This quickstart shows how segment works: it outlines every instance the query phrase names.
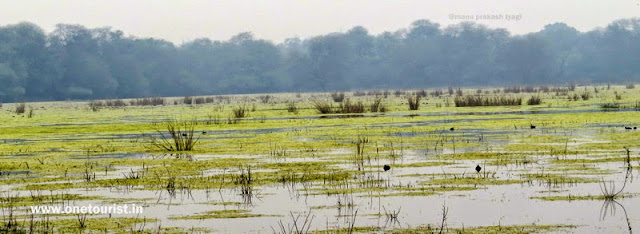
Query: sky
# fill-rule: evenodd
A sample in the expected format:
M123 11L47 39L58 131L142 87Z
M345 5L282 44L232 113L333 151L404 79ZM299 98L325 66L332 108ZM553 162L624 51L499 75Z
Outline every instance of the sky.
M57 23L78 24L91 28L108 26L137 37L152 37L168 40L178 44L204 37L214 40L226 40L239 33L250 31L257 38L280 42L287 38L296 37L306 38L333 32L345 32L356 26L363 26L374 34L406 28L415 20L427 19L445 26L466 21L473 21L494 28L506 28L513 34L522 34L541 30L545 25L561 21L583 32L605 26L616 19L640 17L640 0L424 0L420 1L412 0L267 0L260 1L238 0L233 1L165 0L0 0L0 26L26 21L37 24L47 32L51 32Z

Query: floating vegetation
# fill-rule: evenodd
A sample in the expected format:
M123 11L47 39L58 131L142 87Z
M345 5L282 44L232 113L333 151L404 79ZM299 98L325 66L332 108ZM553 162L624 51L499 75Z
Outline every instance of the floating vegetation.
M639 192L627 172L637 172L640 159L637 151L640 134L634 127L640 125L632 105L640 99L640 93L629 92L624 86L588 87L588 101L582 96L587 90L572 91L567 87L520 87L501 89L402 90L384 91L357 91L344 96L336 93L337 103L330 94L312 93L169 98L132 100L99 100L81 103L30 103L22 118L17 118L12 104L0 117L3 135L0 140L0 185L3 193L0 200L3 217L2 232L103 232L99 226L112 227L115 232L142 232L150 233L202 231L249 232L269 230L276 232L407 232L518 233L571 231L572 225L532 225L540 216L517 217L512 226L501 226L499 218L485 227L463 227L467 217L449 213L460 209L460 200L471 199L489 214L499 213L499 208L484 205L499 201L516 207L519 195L538 200L536 207L547 212L565 212L553 204L573 201L592 202L603 201L605 212L621 205L616 200L637 201ZM134 216L124 216L62 214L33 217L34 229L30 228L31 218L26 210L32 205L109 204L114 203L140 203L150 212ZM454 107L451 99L466 99L470 94L492 104L470 109ZM195 224L188 227L163 227L156 221L167 219ZM429 204L442 199L447 201L447 212ZM592 229L596 224L577 221L580 231ZM408 96L421 99L412 101L419 108L408 112ZM601 108L616 97L621 108ZM37 115L28 118L29 108L37 109ZM516 104L523 96L528 105ZM240 225L236 222L250 222L256 226ZM244 117L235 116L235 110L244 112ZM418 215L425 219L407 218Z

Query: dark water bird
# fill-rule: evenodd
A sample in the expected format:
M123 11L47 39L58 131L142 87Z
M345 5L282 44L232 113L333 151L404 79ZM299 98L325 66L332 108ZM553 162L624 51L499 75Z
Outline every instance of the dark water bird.
M185 137L188 135L186 133L182 133L182 136Z
M390 170L391 167L390 166L385 164L383 167L384 171L386 171Z
M202 134L206 135L208 133L206 131L202 131Z
M478 165L475 167L475 170L479 173L480 172L482 168Z
M534 125L530 125L531 130L532 129L535 129L537 127Z
M453 127L452 127L448 130L453 131L456 129Z
M633 129L631 128L633 127L628 127L627 126L623 127L627 130Z

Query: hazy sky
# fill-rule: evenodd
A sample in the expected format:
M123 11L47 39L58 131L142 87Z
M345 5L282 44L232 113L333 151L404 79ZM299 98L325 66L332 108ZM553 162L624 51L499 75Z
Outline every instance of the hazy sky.
M15 1L0 0L0 25L4 25L27 21L35 23L48 32L52 31L57 23L78 24L93 28L107 26L121 30L130 35L161 38L180 44L185 41L206 37L216 40L225 40L240 32L251 31L256 37L279 42L286 38L297 36L306 37L333 32L343 32L357 25L363 26L373 34L407 27L412 22L419 19L429 19L444 26L461 22L460 17L474 18L471 20L494 27L506 28L516 35L539 30L546 24L557 22L564 22L582 31L605 26L613 20L640 16L640 0L447 0L415 1L391 0L326 0L308 1L304 0L226 1L164 0L26 0ZM503 15L501 19L475 19L476 15L486 14ZM507 19L507 15L521 16L512 20ZM451 19L453 14L458 19Z

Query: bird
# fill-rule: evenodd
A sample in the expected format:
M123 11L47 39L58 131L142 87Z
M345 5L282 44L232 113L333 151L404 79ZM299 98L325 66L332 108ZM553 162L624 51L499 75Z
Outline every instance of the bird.
M631 128L633 127L628 127L627 126L623 127L627 130L633 129Z
M532 129L535 129L537 127L534 125L530 125L531 130Z
M475 170L479 173L480 172L482 168L478 165L475 167Z
M638 128L634 126L633 129L636 130Z
M383 167L384 171L387 171L391 169L392 168L388 165L386 163Z
M206 131L202 131L202 134L205 135L208 133Z
M186 133L182 133L182 136L185 137L188 135Z
M453 131L456 129L453 127L452 127L448 130Z

